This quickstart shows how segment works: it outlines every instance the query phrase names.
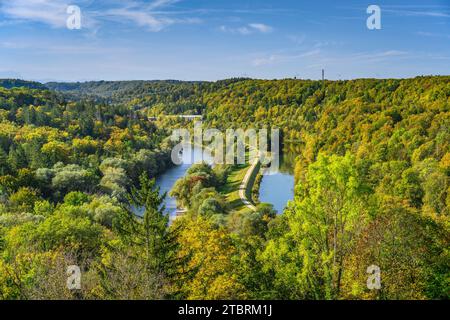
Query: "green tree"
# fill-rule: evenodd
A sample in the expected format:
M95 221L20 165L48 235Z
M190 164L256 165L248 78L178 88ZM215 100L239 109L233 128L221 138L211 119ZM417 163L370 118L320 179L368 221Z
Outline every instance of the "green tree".
M357 237L368 216L367 207L366 189L359 175L354 157L348 155L344 157L334 156L326 156L321 153L315 163L309 166L306 181L298 185L296 198L293 205L288 208L281 219L286 221L280 226L287 229L281 232L281 236L270 240L261 257L265 262L267 271L274 272L276 276L275 283L280 286L279 291L284 295L295 298L332 299L339 298L346 261Z
M161 286L167 282L176 281L178 270L178 266L180 262L177 257L178 246L176 240L176 233L169 228L169 216L164 213L164 209L163 202L166 194L160 195L159 187L155 187L155 179L150 180L147 175L143 174L140 177L140 188L133 187L128 197L128 203L123 214L120 214L114 225L123 242L132 248L135 253L134 259L143 260L144 272L157 278L162 279L155 290L159 290ZM143 212L142 218L136 216L138 212ZM174 293L167 292L167 295Z

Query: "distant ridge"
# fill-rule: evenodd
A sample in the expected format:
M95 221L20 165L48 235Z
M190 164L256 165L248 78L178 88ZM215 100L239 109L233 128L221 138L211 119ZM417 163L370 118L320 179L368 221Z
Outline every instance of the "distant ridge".
M103 81L71 82L48 82L44 84L49 89L71 94L92 95L104 98L109 98L116 94L122 94L136 91L143 92L147 91L151 92L157 88L157 90L164 90L170 87L180 85L187 85L192 86L210 83L215 83L219 85L228 84L251 79L247 78L232 78L213 82L207 81L193 81L171 80L137 80L115 81Z
M0 87L6 88L7 89L24 87L32 89L44 89L42 90L48 89L46 86L41 83L33 81L29 81L17 79L0 79Z

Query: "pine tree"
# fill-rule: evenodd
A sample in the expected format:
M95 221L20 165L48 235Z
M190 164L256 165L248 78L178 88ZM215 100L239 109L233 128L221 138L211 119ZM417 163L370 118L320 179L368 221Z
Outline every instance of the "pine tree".
M6 175L9 170L8 161L7 163L8 157L8 156L4 150L0 146L0 176Z
M173 287L166 284L175 284L179 279L183 275L179 274L181 264L184 262L178 256L177 230L172 230L169 226L169 216L164 212L165 208L163 204L166 194L160 195L159 187L155 187L155 179L149 179L147 175L143 174L140 177L140 185L139 189L134 186L127 197L128 201L123 214L119 215L114 224L123 242L134 249L136 256L133 258L143 260L145 267L145 272L158 278L162 279L160 286ZM143 212L142 218L137 216L135 212ZM167 295L176 294L172 292Z
M17 147L11 147L10 150L8 157L8 163L10 164L11 168L17 171L17 170L22 168L26 168L28 165L26 154L22 146L20 145L15 146Z

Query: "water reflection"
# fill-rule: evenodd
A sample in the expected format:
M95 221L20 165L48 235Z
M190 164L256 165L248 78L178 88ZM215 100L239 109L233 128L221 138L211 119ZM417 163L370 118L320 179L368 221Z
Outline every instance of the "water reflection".
M167 192L167 195L164 203L165 207L165 212L169 214L173 218L176 214L177 208L176 199L172 197L168 194L173 187L177 180L185 176L188 169L195 163L200 163L202 162L211 163L211 158L207 154L203 154L202 149L198 147L185 146L182 154L180 154L183 163L179 166L175 166L159 176L156 180L156 184L160 187L160 194Z
M273 204L275 210L280 214L282 213L288 202L294 198L294 188L295 184L294 177L295 160L298 154L299 154L295 146L287 146L283 148L283 152L280 158L280 166L279 173L273 175L263 176L260 188L260 197L259 195L260 202Z
M289 146L284 148L280 160L280 168L278 174L263 177L260 189L260 201L273 204L275 209L278 213L282 213L288 201L293 199L294 195L294 177L295 159L298 153L295 147ZM197 147L190 148L186 147L182 155L183 164L174 167L168 170L157 178L156 182L160 189L161 194L170 192L177 180L185 176L187 171L192 165L192 163L199 163L203 162L212 163L212 159L207 154L203 154L201 148ZM172 218L176 215L177 207L175 198L171 197L167 194L165 201L165 212L169 214Z

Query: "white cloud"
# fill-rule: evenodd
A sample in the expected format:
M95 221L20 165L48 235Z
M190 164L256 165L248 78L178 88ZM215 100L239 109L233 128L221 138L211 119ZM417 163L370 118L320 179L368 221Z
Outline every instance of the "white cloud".
M442 38L446 38L450 39L450 35L437 33L433 33L420 31L416 33L417 35L425 37Z
M447 10L442 10L438 11L433 7L429 7L429 10L406 10L402 8L400 9L384 9L383 11L390 13L391 13L402 16L416 16L427 17L450 18L450 13L448 12L448 6L443 8L447 9ZM427 9L426 7L423 8Z
M408 52L396 50L389 50L385 51L372 53L358 53L354 55L353 54L353 59L359 60L362 61L380 61L384 60L388 58L393 58L397 57L399 58L408 56Z
M0 42L0 47L6 49L22 49L27 48L27 45L22 43L6 41L7 42Z
M154 1L148 5L148 9L155 9L161 7L168 6L176 3L182 0L156 0Z
M112 20L122 22L126 21L133 23L150 31L158 32L171 25L176 24L188 24L199 23L202 21L197 18L172 18L168 16L172 13L169 11L164 12L160 11L156 11L156 9L166 8L182 0L156 0L150 3L138 2L131 0L126 0L121 2L121 6L117 8L106 10L103 16ZM102 16L101 12L98 16Z
M68 4L69 6L68 0L11 0L9 1L4 1L0 9L4 14L13 19L26 20L36 22L41 22L49 25L53 27L65 27L67 16L66 11Z
M252 65L256 67L278 63L288 61L295 60L303 58L316 57L322 52L318 49L313 49L315 50L311 50L302 52L295 54L274 54L270 55L267 57L257 58L252 61Z
M248 26L262 33L269 33L273 31L273 28L270 26L260 23L252 23Z
M380 56L386 57L387 56L402 56L407 55L407 52L403 51L395 50L387 50L389 51L385 51L380 54Z
M259 66L271 64L279 60L279 57L275 55L270 55L270 56L263 58L257 58L252 61L252 65L257 66Z
M152 14L148 12L126 8L122 8L118 9L113 9L105 11L105 16L113 19L121 21L126 20L134 23L141 27L145 27L152 31L159 31L168 26L174 23L174 20L167 18L157 18Z
M108 7L95 10L89 8L96 3L91 0L79 0L75 1L69 0L9 0L3 2L0 6L0 12L10 19L15 20L38 22L43 23L55 28L65 28L68 15L66 11L68 6L75 3L82 8L82 29L98 27L102 20L111 20L115 22L128 23L132 23L138 26L154 32L160 31L166 27L174 24L197 23L201 21L199 19L191 18L168 18L169 12L158 12L155 10L172 5L182 0L155 0L149 3L141 0L135 0L107 1Z
M296 36L298 35L288 35L287 38L288 39L292 42L297 45L301 45L305 42L306 36L304 35Z
M260 23L251 23L244 26L239 27L235 28L231 28L223 25L218 28L223 32L231 33L233 34L248 35L256 33L269 33L273 31L273 27Z

